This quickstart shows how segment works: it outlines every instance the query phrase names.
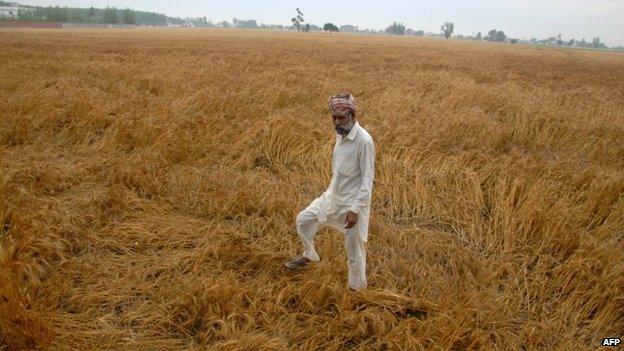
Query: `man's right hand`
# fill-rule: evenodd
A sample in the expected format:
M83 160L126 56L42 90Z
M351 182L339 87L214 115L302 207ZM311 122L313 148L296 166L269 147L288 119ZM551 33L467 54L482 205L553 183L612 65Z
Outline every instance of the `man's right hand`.
M346 225L345 228L348 229L352 228L357 222L358 220L358 214L351 211L349 211L346 216L345 221Z

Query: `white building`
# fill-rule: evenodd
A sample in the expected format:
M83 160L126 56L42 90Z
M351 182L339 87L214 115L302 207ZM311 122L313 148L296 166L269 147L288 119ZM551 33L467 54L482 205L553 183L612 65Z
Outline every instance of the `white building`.
M18 16L18 7L16 6L2 6L4 7L0 7L0 18L15 18L15 20Z

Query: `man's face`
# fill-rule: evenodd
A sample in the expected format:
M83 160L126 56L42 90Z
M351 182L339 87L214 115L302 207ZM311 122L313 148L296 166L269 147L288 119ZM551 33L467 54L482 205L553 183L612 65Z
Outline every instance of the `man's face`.
M348 134L349 130L350 130L349 126L353 119L349 111L333 111L332 115L334 127L337 133L344 135Z

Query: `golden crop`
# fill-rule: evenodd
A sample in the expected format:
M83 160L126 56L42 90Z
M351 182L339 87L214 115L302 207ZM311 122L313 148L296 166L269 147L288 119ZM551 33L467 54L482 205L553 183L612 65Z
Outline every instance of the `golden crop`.
M248 31L174 29L90 30L3 30L0 38L0 349L111 350L283 350L546 349L576 350L597 348L601 338L624 335L624 54L410 38ZM358 100L360 122L376 140L377 158L367 265L369 289L349 294L346 285L347 267L341 233L322 228L315 242L322 261L297 275L283 271L283 262L302 251L294 226L295 216L328 186L334 134L326 104L329 94L350 90Z

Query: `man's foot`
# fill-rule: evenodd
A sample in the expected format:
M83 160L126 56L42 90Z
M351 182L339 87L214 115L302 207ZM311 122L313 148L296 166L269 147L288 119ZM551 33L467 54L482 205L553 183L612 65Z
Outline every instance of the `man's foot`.
M285 263L285 266L290 269L298 269L303 268L307 266L311 260L305 257L301 256L302 257L294 258Z

